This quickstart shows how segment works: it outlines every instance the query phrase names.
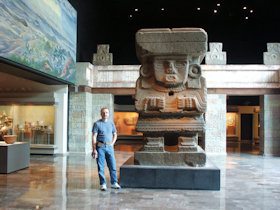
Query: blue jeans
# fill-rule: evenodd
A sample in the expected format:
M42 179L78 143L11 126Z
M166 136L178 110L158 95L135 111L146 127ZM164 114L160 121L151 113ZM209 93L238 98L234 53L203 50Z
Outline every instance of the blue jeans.
M114 149L112 145L105 145L105 144L101 147L97 147L98 156L96 160L97 160L98 171L100 183L100 185L106 184L105 173L104 175L105 160L106 160L108 168L109 168L111 184L114 184L118 182L117 176L116 163L115 157L114 154Z

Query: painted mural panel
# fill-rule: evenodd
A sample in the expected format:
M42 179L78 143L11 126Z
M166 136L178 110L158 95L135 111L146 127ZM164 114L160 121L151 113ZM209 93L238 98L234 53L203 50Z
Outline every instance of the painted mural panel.
M70 3L66 0L0 0L0 56L30 67L73 83L75 82L76 60L77 21L77 13Z

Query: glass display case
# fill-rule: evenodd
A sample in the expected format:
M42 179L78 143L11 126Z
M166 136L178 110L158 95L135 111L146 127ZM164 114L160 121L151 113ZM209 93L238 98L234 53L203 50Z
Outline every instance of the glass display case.
M143 134L139 132L136 132L136 126L138 118L138 113L134 112L114 112L114 121L117 131L118 135L127 135L140 136Z
M55 110L54 106L50 105L12 105L10 106L6 105L4 106L0 106L0 131L1 135L17 135L17 142L28 142L32 144L54 144L54 129Z
M227 113L226 116L227 120L226 121L226 132L227 136L237 136L237 117L238 117L237 113Z

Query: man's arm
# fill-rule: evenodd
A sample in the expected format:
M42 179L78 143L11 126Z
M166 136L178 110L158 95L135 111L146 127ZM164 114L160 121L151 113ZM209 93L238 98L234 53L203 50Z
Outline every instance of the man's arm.
M98 152L97 154L96 145L97 133L93 132L92 139L92 156L93 158L97 158Z
M114 145L117 139L117 133L115 132L114 134L113 132L112 143L111 145Z

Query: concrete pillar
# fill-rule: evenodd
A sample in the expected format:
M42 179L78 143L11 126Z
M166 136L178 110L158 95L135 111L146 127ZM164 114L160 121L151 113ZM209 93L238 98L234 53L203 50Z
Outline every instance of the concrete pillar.
M68 107L68 87L69 86L65 85L58 90L54 92L55 104L55 112L54 139L54 143L57 147L58 151L57 152L62 154L67 153L67 127L68 119L67 121Z
M269 155L280 156L280 95L265 95L260 97L260 107L261 105L260 118L261 127L260 136L260 153L264 155Z
M226 95L224 94L208 94L207 97L207 111L205 115L206 124L205 141L205 152L207 153L222 154L226 155Z

